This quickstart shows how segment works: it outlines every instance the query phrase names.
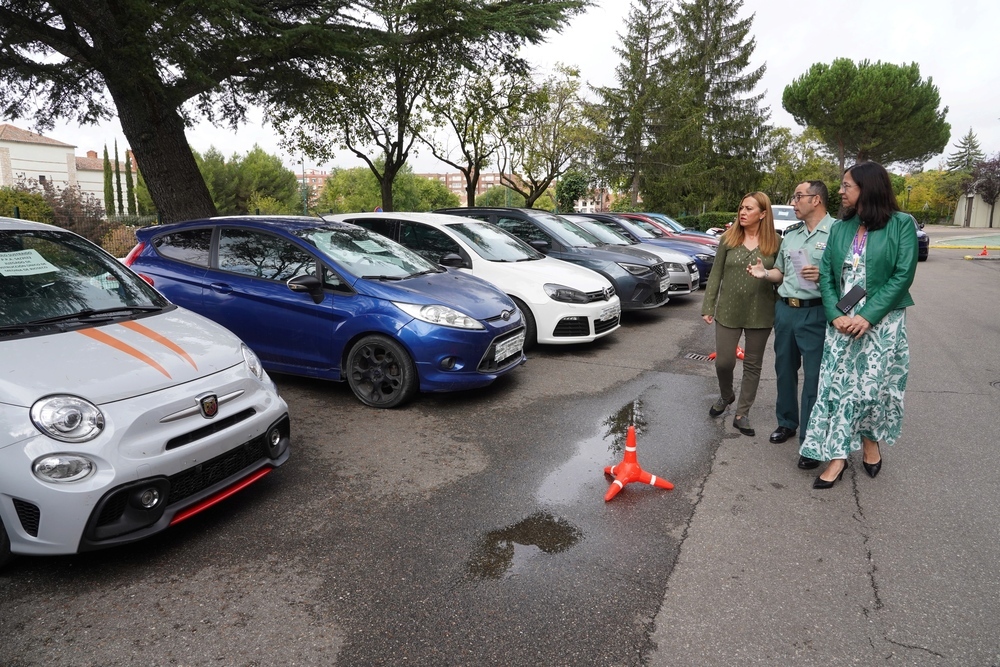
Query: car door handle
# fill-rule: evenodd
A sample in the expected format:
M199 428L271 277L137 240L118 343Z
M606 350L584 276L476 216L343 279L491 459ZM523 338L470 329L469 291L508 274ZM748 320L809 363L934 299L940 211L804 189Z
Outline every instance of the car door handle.
M214 291L221 294L229 294L233 292L233 288L229 284L223 283L210 283L210 288Z

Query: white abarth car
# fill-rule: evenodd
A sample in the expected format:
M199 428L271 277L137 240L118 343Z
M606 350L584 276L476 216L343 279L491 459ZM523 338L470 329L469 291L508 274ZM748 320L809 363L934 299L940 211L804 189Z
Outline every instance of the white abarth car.
M611 283L602 275L587 268L545 256L519 239L490 223L437 213L382 212L328 215L323 218L348 222L384 235L435 263L459 269L492 283L512 298L524 316L526 330L525 345L588 343L614 332L620 325L621 303Z
M0 217L0 568L16 554L70 554L136 541L171 526L228 497L283 464L289 456L288 408L252 351L225 328L170 303L112 256L76 234L48 225Z

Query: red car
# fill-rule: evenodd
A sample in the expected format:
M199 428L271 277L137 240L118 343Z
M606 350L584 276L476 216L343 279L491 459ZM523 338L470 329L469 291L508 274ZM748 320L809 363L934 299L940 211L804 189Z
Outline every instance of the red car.
M698 243L715 247L718 247L718 239L701 233L678 232L654 217L639 213L615 213L615 215L629 219L644 229L659 237Z

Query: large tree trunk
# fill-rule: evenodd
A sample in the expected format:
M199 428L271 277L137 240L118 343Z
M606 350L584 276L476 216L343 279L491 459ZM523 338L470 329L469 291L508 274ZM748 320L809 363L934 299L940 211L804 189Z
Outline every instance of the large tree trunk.
M105 82L117 108L123 132L133 152L154 204L164 223L216 216L216 208L186 139L184 123L178 112L178 106L169 102L166 93L156 77L154 82L134 71L136 63L132 63L134 69L111 76L106 72Z
M160 217L166 223L210 217L216 214L215 206L184 133L184 123L175 105L168 103L162 91L155 85L140 85L141 77L135 77L122 85L106 77L107 88L115 102L124 132Z

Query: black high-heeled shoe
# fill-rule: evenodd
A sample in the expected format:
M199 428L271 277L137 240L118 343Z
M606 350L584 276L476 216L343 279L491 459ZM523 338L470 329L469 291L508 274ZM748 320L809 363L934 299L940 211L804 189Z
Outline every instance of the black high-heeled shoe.
M880 457L878 462L871 464L868 463L863 460L863 466L866 472L871 478L875 478L879 474L882 464L882 459L878 442L875 443Z
M813 486L814 489L828 489L833 487L837 481L841 480L847 467L847 460L843 458L844 464L836 479L831 481L824 480L821 476L817 476L814 481Z

